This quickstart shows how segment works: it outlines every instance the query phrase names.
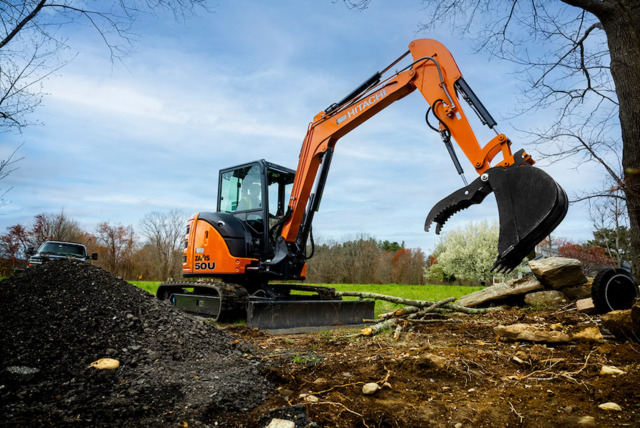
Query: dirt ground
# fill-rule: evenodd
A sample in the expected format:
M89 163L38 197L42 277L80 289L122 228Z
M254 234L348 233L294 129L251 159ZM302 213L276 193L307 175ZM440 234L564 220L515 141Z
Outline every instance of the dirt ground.
M348 337L357 331L337 331L287 336L271 336L248 328L231 327L226 331L257 348L267 378L277 386L276 392L267 401L247 415L230 415L230 422L248 426L264 426L271 409L290 409L287 419L295 420L295 409L302 410L303 420L296 423L297 428L315 422L320 427L477 427L640 426L640 345L629 342L623 343L605 335L605 343L564 344L555 346L497 340L492 327L516 323L543 324L569 333L597 323L597 319L571 311L537 311L510 309L483 315L454 314L441 322L406 327L398 340L390 333L375 337ZM617 377L599 374L603 365L615 366L626 373ZM372 395L362 395L363 384L372 382L386 385ZM609 402L617 403L623 411L602 410L597 406Z
M220 330L209 320L187 314L94 266L56 261L0 282L0 427L65 426L110 427L265 427L275 418L294 421L296 427L353 427L640 426L640 344L620 341L606 335L603 343L577 343L548 345L498 340L493 327L517 323L534 324L569 333L598 324L598 319L578 314L569 307L559 311L501 310L485 315L452 314L425 324L405 325L397 340L391 332L372 337L354 337L360 330L340 330L300 335L271 335L245 327L225 325ZM119 360L119 369L98 371L90 363L106 357ZM616 376L599 374L604 365L617 367L625 373ZM369 382L381 387L372 395L364 395L362 389ZM602 410L598 406L610 402L618 404L622 410Z

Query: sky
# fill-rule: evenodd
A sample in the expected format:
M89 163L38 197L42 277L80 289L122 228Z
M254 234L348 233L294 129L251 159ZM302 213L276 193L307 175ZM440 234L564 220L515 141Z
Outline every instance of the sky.
M36 214L63 212L91 233L101 221L132 226L138 230L144 214L182 209L187 215L216 209L218 170L261 158L294 169L308 124L313 117L405 52L412 39L436 38L451 51L467 81L497 120L499 130L512 138L514 151L524 147L535 159L536 151L517 130L544 124L545 112L507 120L516 103L519 90L514 67L473 51L472 41L453 35L446 27L426 33L418 28L428 18L420 0L377 1L364 11L349 10L340 0L220 1L184 21L176 21L171 13L141 16L135 24L136 41L129 56L113 63L104 42L87 26L70 30L68 43L78 56L44 82L45 100L32 117L43 124L25 128L21 134L0 134L0 158L4 159L20 144L18 169L0 183L0 191L12 188L4 198L10 203L0 208L0 234L15 223L30 224ZM387 108L338 142L319 213L314 218L315 241L344 240L364 235L431 251L440 238L432 231L424 232L425 217L434 204L463 185L437 133L428 129L423 119L428 106L417 91ZM570 195L596 185L601 178L566 163L540 164ZM581 242L591 238L592 227L586 206L574 205L554 236ZM490 198L452 217L443 230L454 230L471 221L498 220L494 199ZM496 134L477 123L479 140L487 141ZM476 175L466 158L458 151L468 181Z

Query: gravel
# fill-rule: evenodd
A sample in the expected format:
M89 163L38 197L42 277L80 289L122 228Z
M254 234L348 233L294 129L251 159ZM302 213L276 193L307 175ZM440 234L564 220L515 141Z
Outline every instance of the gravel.
M273 388L260 373L260 365L247 345L240 343L205 319L178 311L167 303L97 267L77 262L59 261L32 268L0 283L0 426L134 426L138 427L179 426L224 426L224 415L229 412L246 412L262 403ZM119 360L119 369L101 371L89 365L102 357Z

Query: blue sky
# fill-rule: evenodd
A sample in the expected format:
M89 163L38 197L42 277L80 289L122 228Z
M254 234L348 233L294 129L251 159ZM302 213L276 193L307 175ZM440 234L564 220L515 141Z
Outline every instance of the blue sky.
M499 129L511 137L515 149L524 148L535 157L536 151L514 130L544 125L545 113L504 121L517 102L518 89L512 66L473 52L470 40L453 37L446 28L427 33L417 30L426 17L420 1L375 2L366 11L349 11L341 1L222 1L184 22L176 22L171 13L141 17L134 28L138 38L129 57L112 64L106 46L89 28L76 27L69 35L69 43L78 57L45 82L46 98L33 117L44 125L28 127L21 135L0 134L0 157L4 158L21 143L19 168L0 184L1 189L13 188L6 197L10 204L0 208L0 232L17 223L29 223L37 213L63 211L90 232L102 221L138 227L140 219L149 212L180 209L190 214L215 210L218 169L262 158L294 169L307 126L314 115L342 97L405 52L411 39L434 38L445 44L453 54L466 79L499 122ZM338 142L321 207L315 218L314 233L319 240L339 240L365 233L381 240L404 241L408 247L430 251L438 240L433 231L423 232L425 216L437 201L463 186L438 135L427 128L423 117L428 106L417 92L386 109ZM543 167L570 193L595 186L602 178L561 163ZM573 207L555 235L579 241L591 238L591 224L586 206ZM451 218L444 230L452 230L471 220L498 219L494 200L488 200ZM469 182L476 177L468 162L460 155ZM478 127L480 141L488 141L494 134Z

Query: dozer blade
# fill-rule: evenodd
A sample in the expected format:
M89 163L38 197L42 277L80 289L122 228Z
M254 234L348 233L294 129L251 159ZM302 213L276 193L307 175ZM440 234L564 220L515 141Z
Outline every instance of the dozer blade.
M436 234L440 232L444 224L453 214L474 204L479 204L493 190L498 207L500 227L497 259L492 268L500 272L509 272L519 265L523 258L533 250L535 246L553 231L565 217L568 209L568 199L563 189L545 172L522 161L522 150L514 154L516 162L508 168L496 167L490 169L468 186L453 193L435 205L427 217L424 230L428 230L432 222L437 222Z
M363 325L363 319L373 319L375 300L295 300L273 301L267 300L265 301L250 301L247 308L247 323L249 327L265 330L271 333L284 334L291 334L347 327L358 327Z

